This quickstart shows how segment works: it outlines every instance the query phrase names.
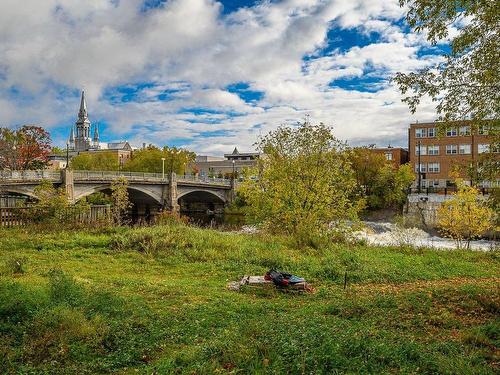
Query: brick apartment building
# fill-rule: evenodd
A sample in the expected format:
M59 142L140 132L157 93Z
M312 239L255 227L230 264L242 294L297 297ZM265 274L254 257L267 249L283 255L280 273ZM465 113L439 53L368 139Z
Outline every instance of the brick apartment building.
M393 147L389 146L385 148L374 148L371 150L375 153L384 155L387 160L392 162L395 168L399 168L401 165L409 162L409 154L407 150L403 148L397 147Z
M410 161L416 176L415 187L421 180L421 187L445 187L450 185L453 179L451 175L455 170L460 172L462 177L467 178L465 170L472 162L477 161L486 153L490 152L491 137L486 128L482 128L475 132L471 132L471 126L467 122L457 123L456 127L448 128L444 134L438 134L439 123L434 122L430 123L415 123L410 125L409 134L409 145ZM492 182L483 182L483 186L489 186ZM499 153L495 154L500 157Z

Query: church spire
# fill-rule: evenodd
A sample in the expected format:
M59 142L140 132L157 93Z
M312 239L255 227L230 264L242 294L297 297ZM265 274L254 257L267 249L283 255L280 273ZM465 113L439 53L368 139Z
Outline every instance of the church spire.
M94 134L93 138L94 146L98 146L99 144L99 134L98 125L99 124L95 123L94 128Z
M74 126L72 126L71 129L69 138L69 142L72 146L73 145L75 140L74 131Z
M87 110L86 102L85 98L85 94L84 90L82 90L80 107L79 112L79 118L84 120L85 119L88 117Z

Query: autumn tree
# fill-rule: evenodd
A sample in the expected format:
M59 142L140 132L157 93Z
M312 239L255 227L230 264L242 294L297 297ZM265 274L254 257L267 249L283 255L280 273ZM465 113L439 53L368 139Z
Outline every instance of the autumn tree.
M345 145L334 137L331 128L323 124L313 125L307 121L295 127L283 126L261 138L256 147L266 156L259 159L256 170L251 172L259 177L255 179L246 179L239 191L249 206L249 213L257 220L264 223L271 232L280 233L291 236L300 244L316 246L324 240L331 239L334 234L338 234L346 221L356 218L358 207L350 198L356 183Z
M53 220L66 222L65 217L69 203L66 195L63 189L59 188L55 188L52 182L47 180L42 180L34 189L34 194L37 198L36 202L25 211L28 216L26 219L35 222L45 222Z
M7 128L0 128L0 169L20 170L41 169L45 168L48 163L48 156L51 150L51 141L49 133L41 127L30 125L25 125L18 129L14 130Z
M112 201L111 209L112 219L115 225L123 225L126 221L127 214L132 205L129 200L128 187L128 180L123 177L121 177L114 180L111 185L111 203Z
M392 162L388 161L383 154L374 152L373 147L357 147L350 150L350 158L356 180L356 193L366 200L366 208L372 210L386 208L400 208L405 202L408 189L415 178L410 165L402 165L396 168Z
M165 172L167 175L173 172L179 174L184 174L189 163L194 162L195 154L186 150L173 147L169 147L165 146L162 148L152 145L134 152L131 159L126 162L123 169L127 171L139 172L162 173L162 158L164 158Z
M453 198L444 202L438 210L438 225L442 234L455 240L458 248L470 248L470 241L479 237L489 230L493 228L495 216L495 212L488 204L488 203L476 188L465 185L461 180L457 180L458 191Z
M75 170L85 170L108 171L115 171L119 170L119 161L118 156L115 152L109 151L100 151L98 152L85 152L78 155L72 158L70 162L70 167Z

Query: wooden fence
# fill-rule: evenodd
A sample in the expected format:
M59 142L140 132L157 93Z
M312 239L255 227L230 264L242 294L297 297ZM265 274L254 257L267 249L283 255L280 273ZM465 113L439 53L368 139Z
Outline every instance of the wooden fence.
M69 207L56 213L52 218L50 214L46 217L47 219L54 218L59 219L67 224L89 224L109 221L111 217L110 205L92 205L89 210L83 210L79 207ZM26 207L0 207L0 227L15 227L44 221L39 218L43 218L44 208L42 207L24 206Z

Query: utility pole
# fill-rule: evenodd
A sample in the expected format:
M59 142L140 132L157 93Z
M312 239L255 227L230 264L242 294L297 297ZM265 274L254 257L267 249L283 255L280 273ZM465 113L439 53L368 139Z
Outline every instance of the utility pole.
M419 139L418 144L418 193L422 192L421 191L421 142Z
M166 179L165 178L165 160L167 160L163 157L161 158L162 162L162 180Z

